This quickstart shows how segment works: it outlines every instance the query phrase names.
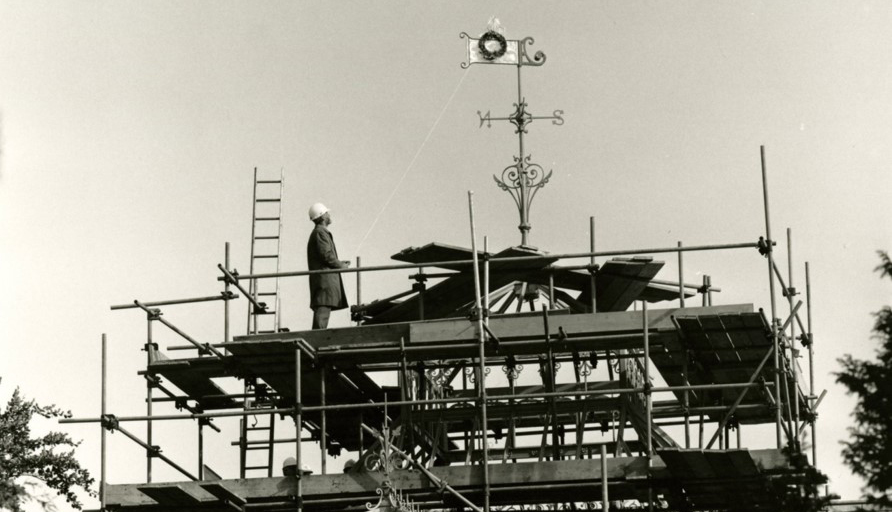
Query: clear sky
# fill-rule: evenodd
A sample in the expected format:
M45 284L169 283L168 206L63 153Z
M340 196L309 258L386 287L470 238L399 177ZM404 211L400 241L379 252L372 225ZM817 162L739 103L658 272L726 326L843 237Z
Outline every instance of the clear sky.
M248 271L252 169L286 176L284 270L304 269L308 205L321 200L333 210L333 230L343 259L361 256L365 265L386 264L393 252L435 241L469 247L467 190L474 190L478 232L497 250L520 243L514 204L491 178L512 162L517 139L504 124L480 129L476 111L507 115L516 99L515 68L500 66L459 68L467 49L458 32L480 35L491 15L500 18L509 39L530 36L549 59L543 67L523 69L523 91L534 115L564 110L564 126L534 121L526 143L533 160L555 174L533 203L531 243L552 253L587 250L589 215L596 217L599 250L753 242L765 232L758 146L766 145L773 235L786 274L786 228L792 229L795 287L805 291L804 261L811 267L817 390L829 390L820 410L818 464L831 478L832 492L857 497L861 483L841 462L839 441L845 437L853 403L831 376L842 353L872 358L871 312L892 301L890 286L874 273L877 249L892 249L888 205L892 195L892 34L892 5L887 2L588 2L431 2L385 1L222 2L126 1L56 2L1 0L0 7L0 399L17 387L42 402L54 402L85 418L99 413L100 334L109 335L109 408L118 415L142 414L145 317L135 311L111 312L111 304L218 294L216 263L223 262L224 242L231 241L233 267ZM707 273L722 290L715 301L769 307L766 263L754 250L691 255L684 259L688 281ZM222 307L216 304L167 309L164 317L204 342L222 340ZM119 434L111 437L110 480L114 483L143 481L143 454ZM283 325L296 329L310 325L305 280L284 281ZM64 428L84 442L80 460L99 477L98 426ZM175 427L158 427L156 436L168 455L194 465L192 449ZM387 296L410 283L401 275L370 276L362 282L365 299ZM221 453L235 435L230 428L208 460L231 477L235 452ZM158 332L161 347L183 344L172 333ZM678 270L670 256L660 277L671 280ZM244 302L232 329L242 333ZM347 313L339 313L332 324L347 325ZM159 478L177 478L159 468Z

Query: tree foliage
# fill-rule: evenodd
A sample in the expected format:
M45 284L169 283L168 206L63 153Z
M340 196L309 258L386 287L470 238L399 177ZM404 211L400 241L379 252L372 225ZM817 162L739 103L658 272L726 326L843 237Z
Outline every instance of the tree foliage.
M855 426L850 428L851 440L843 442L844 448L842 454L845 461L855 473L865 478L869 489L877 493L868 497L870 502L892 506L892 427L892 351L892 308L887 305L875 313L874 336L880 343L876 361L853 359L849 353L839 360L843 370L836 373L837 381L847 387L848 393L856 396L857 402L854 412ZM881 264L875 269L884 277L892 277L892 265L888 253L880 252Z
M74 449L81 443L73 441L66 433L54 432L38 437L32 437L30 423L35 414L47 418L71 417L71 413L52 405L43 407L32 400L25 400L17 388L4 409L0 413L0 508L6 508L16 512L21 510L21 502L26 490L13 481L20 476L30 475L38 478L65 497L72 506L81 510L82 506L74 491L78 487L86 490L88 494L95 497L95 493L89 489L95 481L74 457Z

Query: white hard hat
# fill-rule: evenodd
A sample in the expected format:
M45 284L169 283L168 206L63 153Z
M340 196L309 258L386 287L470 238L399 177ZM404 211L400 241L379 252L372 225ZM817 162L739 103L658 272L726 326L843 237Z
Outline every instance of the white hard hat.
M329 211L325 205L321 203L314 203L310 208L308 213L311 221L314 221Z
M287 457L283 462L283 466L282 464L283 469L289 467L298 465L297 464L297 460L293 457Z

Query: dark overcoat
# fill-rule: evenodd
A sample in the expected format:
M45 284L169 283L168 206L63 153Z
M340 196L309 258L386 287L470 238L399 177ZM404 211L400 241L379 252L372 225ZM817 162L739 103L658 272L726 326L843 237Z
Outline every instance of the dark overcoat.
M314 309L320 306L326 306L334 310L347 308L348 305L341 275L336 273L329 274L317 274L309 276L310 296L310 307ZM347 266L339 260L332 235L324 225L316 224L309 238L307 246L307 258L309 270L317 270L343 268Z

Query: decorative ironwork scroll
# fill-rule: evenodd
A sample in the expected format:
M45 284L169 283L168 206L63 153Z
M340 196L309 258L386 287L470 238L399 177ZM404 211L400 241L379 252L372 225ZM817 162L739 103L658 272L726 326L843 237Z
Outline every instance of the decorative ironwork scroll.
M484 116L479 110L480 126L492 127L492 121L506 121L514 125L519 141L519 153L514 158L514 164L508 166L501 172L501 177L493 176L498 186L511 195L519 212L520 219L521 245L527 245L530 228L529 213L533 199L538 191L547 184L552 175L552 170L546 171L539 165L531 161L531 156L525 153L523 136L528 132L528 127L535 119L551 119L553 125L561 126L564 122L562 110L554 110L551 116L535 116L527 111L528 104L521 93L521 67L526 66L541 66L546 62L546 55L539 50L531 57L526 46L534 44L533 38L529 37L518 40L509 40L504 37L504 31L497 19L493 18L489 21L488 30L478 38L473 38L463 31L459 37L468 40L468 61L461 64L462 68L467 68L472 64L506 64L516 66L518 75L518 99L514 105L515 111L506 117L492 117L489 110Z

